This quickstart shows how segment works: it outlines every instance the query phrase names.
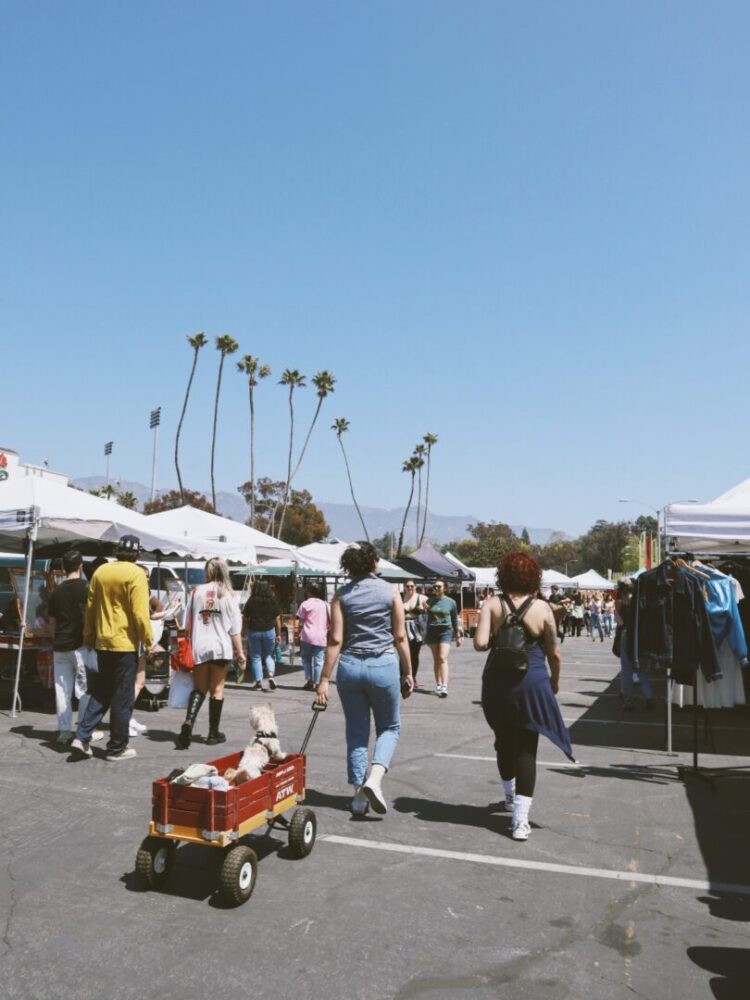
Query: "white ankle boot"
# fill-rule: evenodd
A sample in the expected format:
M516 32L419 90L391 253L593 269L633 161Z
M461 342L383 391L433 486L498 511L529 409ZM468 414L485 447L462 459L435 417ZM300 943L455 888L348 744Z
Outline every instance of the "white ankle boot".
M505 797L504 807L507 812L512 812L515 796L515 778L508 780L501 778Z
M526 841L530 834L529 813L532 802L532 797L520 795L515 795L513 806L512 831L512 839L520 841Z
M382 780L386 772L386 768L383 765L374 763L371 768L370 774L362 789L375 813L382 815L387 814L387 805L382 790Z
M356 816L361 816L366 814L370 808L368 799L363 790L363 786L356 786L355 793L350 806L352 814Z

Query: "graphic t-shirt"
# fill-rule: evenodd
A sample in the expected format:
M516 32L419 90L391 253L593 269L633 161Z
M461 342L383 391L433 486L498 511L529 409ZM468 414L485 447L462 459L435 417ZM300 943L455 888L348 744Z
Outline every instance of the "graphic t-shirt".
M52 648L59 652L76 650L83 645L83 634L88 585L84 579L64 580L50 595L49 604L49 616L55 619L55 635Z
M191 637L193 657L196 664L222 660L233 660L234 654L231 636L241 634L242 622L238 603L234 593L226 593L220 597L217 583L207 583L196 587L192 593L189 602L187 627Z

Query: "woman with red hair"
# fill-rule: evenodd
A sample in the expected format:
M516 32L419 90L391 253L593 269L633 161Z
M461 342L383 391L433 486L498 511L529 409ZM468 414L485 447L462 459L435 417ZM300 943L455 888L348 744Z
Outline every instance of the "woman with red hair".
M502 559L498 567L499 597L492 596L483 604L474 640L475 650L490 650L482 680L482 705L486 720L494 732L498 766L505 795L505 809L513 813L512 836L514 840L527 840L530 833L529 817L536 777L536 757L539 734L545 735L573 761L570 736L563 722L555 696L558 692L561 662L557 625L550 605L538 596L542 572L540 564L525 552L515 552Z

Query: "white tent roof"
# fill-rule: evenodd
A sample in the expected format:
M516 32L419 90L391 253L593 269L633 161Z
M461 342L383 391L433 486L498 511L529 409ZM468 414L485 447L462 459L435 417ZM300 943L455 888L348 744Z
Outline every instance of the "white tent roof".
M38 546L95 541L114 543L124 534L134 534L138 536L145 551L180 557L207 558L218 556L232 561L246 557L230 544L210 543L195 537L177 538L166 532L144 515L108 500L43 477L29 476L10 479L0 484L0 548L10 551L22 550L31 519L37 522L37 542Z
M704 504L692 504L678 503L668 505L665 509L665 534L675 539L675 546L679 551L726 553L750 553L750 479L746 479L711 502Z
M445 558L449 560L454 565L465 572L467 574L473 575L473 570L450 552L444 552ZM471 585L470 581L467 585Z
M337 539L332 542L325 542L311 543L298 549L299 554L308 560L312 566L321 566L328 567L329 571L334 570L343 575L343 571L340 568L340 559L342 554L352 543ZM386 559L380 558L378 566L378 573L384 577L400 579L409 579L413 576L400 567Z
M479 588L489 587L497 590L497 571L495 567L466 567L475 577L475 586Z
M574 578L571 578L562 573L551 569L543 570L542 577L542 584L545 588L554 585L563 588L577 588L578 584Z
M602 576L592 568L588 571L571 578L573 585L582 590L613 590L617 586L614 582Z
M246 548L249 554L245 561L249 563L256 563L256 556L293 559L297 551L293 547L274 537L235 520L188 505L148 515L148 521L175 536L188 536L217 541L225 541L233 545Z

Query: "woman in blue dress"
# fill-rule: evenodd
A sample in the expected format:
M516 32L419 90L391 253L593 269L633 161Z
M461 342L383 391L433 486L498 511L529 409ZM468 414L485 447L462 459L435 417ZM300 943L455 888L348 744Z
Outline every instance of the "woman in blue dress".
M563 722L555 695L558 691L561 666L560 648L555 619L550 604L537 596L541 583L542 568L536 560L522 551L505 556L498 568L498 578L501 594L486 601L482 607L474 640L475 650L491 649L501 627L513 610L521 611L528 601L521 624L526 634L527 670L510 669L502 666L503 658L490 652L482 679L482 707L487 721L494 732L498 766L505 795L505 809L513 812L512 837L516 840L527 840L530 833L529 817L536 777L536 757L539 734L546 736L574 761L570 736Z

